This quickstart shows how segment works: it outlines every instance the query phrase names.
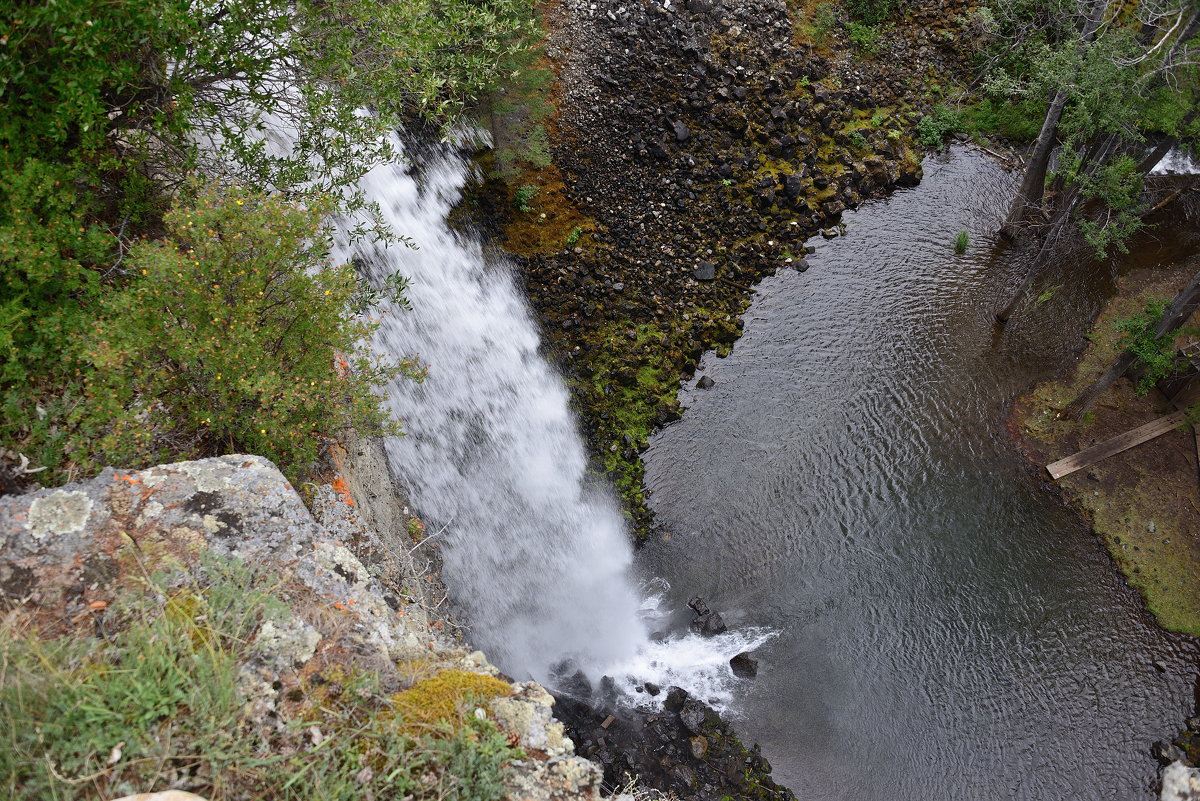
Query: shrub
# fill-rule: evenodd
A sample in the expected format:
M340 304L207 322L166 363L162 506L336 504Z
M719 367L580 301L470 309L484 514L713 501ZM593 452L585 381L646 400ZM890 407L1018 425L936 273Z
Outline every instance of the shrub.
M870 55L878 55L881 46L882 30L876 25L857 22L852 22L846 27L851 40L860 50Z
M945 138L951 134L961 131L963 126L963 119L961 111L942 105L937 105L932 114L923 116L918 125L917 137L920 144L927 148L941 147Z
M902 6L904 0L845 0L845 5L852 17L868 25L878 25L886 20Z
M961 254L965 253L969 246L969 234L966 230L962 230L957 235L955 239L954 246L956 253Z
M1146 395L1157 381L1172 375L1182 364L1176 353L1175 341L1179 334L1197 335L1198 328L1189 326L1181 329L1177 332L1160 338L1154 336L1153 330L1159 323L1169 304L1165 301L1153 301L1145 306L1142 312L1114 321L1114 328L1120 335L1116 345L1118 349L1128 351L1136 357L1136 365L1143 371L1136 385L1136 392L1140 395Z
M538 186L531 184L524 184L519 187L514 194L513 204L517 209L523 213L529 213L533 210L531 204L534 197L538 194L540 190Z
M837 14L832 3L823 1L816 6L813 18L813 35L815 42L819 45L824 45L829 33L839 24Z
M71 450L79 461L133 467L192 452L244 450L271 458L294 481L316 456L319 436L331 436L347 426L398 433L397 426L388 421L372 388L405 370L418 376L415 365L387 365L370 356L364 343L375 326L351 313L360 289L352 266L329 266L320 220L332 209L332 201L317 201L308 206L246 190L200 186L165 217L168 238L135 246L128 259L136 278L123 290L104 297L96 321L78 343L92 369L86 378L87 402L75 416L79 429Z

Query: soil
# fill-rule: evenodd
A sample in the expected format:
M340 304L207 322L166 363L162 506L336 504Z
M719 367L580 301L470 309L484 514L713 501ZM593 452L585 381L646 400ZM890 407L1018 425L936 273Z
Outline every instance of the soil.
M1065 477L1053 484L1064 500L1086 517L1131 585L1140 590L1151 612L1165 629L1200 636L1200 474L1197 463L1197 439L1191 426L1185 426ZM1091 411L1078 422L1060 418L1057 413L1102 372L1118 353L1114 321L1138 313L1152 300L1169 300L1200 267L1200 259L1193 258L1164 268L1140 268L1123 277L1117 294L1097 318L1085 352L1058 379L1041 383L1015 401L1009 427L1020 448L1048 483L1042 466L1174 411L1166 397L1156 390L1139 395L1134 379L1122 378L1102 394Z

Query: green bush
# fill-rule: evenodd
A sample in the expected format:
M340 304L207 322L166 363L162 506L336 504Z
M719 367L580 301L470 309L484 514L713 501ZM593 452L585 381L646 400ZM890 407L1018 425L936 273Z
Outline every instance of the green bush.
M918 125L917 136L919 143L924 147L928 148L941 147L946 137L963 130L963 114L958 110L943 105L939 105L934 109L932 114L923 116Z
M850 22L847 27L848 34L851 40L860 50L870 55L877 55L880 51L883 32L877 25L868 24L857 22Z
M514 194L513 204L517 209L523 213L530 213L533 209L531 204L534 197L536 197L540 190L538 186L531 184L525 184L518 187Z
M904 0L845 0L845 5L852 17L865 24L872 26L881 24L902 7Z
M1039 133L1045 111L1044 103L1025 100L1017 102L999 102L986 98L978 103L965 109L965 123L970 130L1020 141L1033 141Z
M1175 342L1179 334L1197 335L1198 328L1189 326L1161 338L1155 338L1153 331L1161 320L1169 304L1165 301L1155 301L1148 304L1141 312L1114 322L1114 328L1120 335L1117 344L1118 350L1127 350L1136 357L1135 365L1143 371L1136 385L1136 394L1146 395L1157 381L1170 376L1187 363L1177 357Z
M96 321L77 344L91 368L85 381L87 401L73 417L79 432L68 449L75 460L93 467L108 463L134 468L170 457L221 450L244 450L271 458L294 481L317 455L318 437L336 435L345 426L396 433L371 389L405 368L373 359L363 344L375 326L350 312L360 288L352 266L329 266L320 220L333 208L330 200L307 206L245 190L203 186L164 217L169 238L135 245L128 260L135 277L124 290L108 294L99 305Z
M828 36L836 27L838 23L837 13L832 3L823 1L816 6L813 18L813 37L818 45L824 45Z

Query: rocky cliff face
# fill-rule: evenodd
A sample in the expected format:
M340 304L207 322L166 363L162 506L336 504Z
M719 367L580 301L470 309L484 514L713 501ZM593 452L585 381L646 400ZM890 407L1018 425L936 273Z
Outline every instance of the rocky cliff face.
M539 685L502 680L484 656L449 637L426 588L434 582L417 566L429 564L422 545L397 528L373 529L366 522L402 524L404 516L371 472L387 469L367 443L340 481L311 488L315 518L274 465L257 456L230 456L124 473L108 469L91 481L0 499L0 602L12 631L35 632L40 639L74 638L100 646L129 621L121 615L129 597L146 595L167 599L166 606L150 606L169 616L179 605L170 600L188 596L190 577L215 559L248 566L258 575L270 576L270 593L279 609L254 625L237 667L243 712L228 724L230 737L260 735L263 743L286 743L289 749L322 747L323 731L335 730L331 687L349 687L348 675L369 675L373 693L349 702L349 690L337 693L339 710L350 702L376 706L372 720L394 718L402 735L404 702L431 697L453 716L464 713L497 728L519 752L502 770L505 797L513 799L597 799L602 775L594 764L576 755L560 724L551 719L552 698ZM132 792L157 788L120 786L122 744L113 743L115 757L89 782L87 797L103 797L102 789ZM163 769L159 779L178 789L206 792L216 784L215 777ZM468 688L448 700L432 692ZM300 738L289 735L299 724L308 734ZM364 773L364 792L377 777ZM423 721L435 729L440 723L435 715ZM412 715L425 716L424 707L414 707Z

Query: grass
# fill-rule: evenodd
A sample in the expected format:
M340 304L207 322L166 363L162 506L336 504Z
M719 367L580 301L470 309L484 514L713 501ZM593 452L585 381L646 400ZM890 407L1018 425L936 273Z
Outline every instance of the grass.
M954 251L959 254L964 254L967 250L969 246L969 233L965 230L961 230L956 236L954 243Z
M1194 442L1190 431L1175 431L1058 481L1066 500L1087 518L1129 584L1141 592L1151 613L1165 629L1200 636L1200 548L1192 534L1200 524L1200 513L1193 501L1195 490ZM1103 370L1119 351L1122 334L1115 323L1139 313L1152 299L1170 297L1194 267L1179 271L1176 282L1163 270L1147 271L1128 277L1120 293L1099 316L1088 338L1089 344L1074 368L1059 379L1040 383L1015 403L1013 420L1024 445L1039 464L1047 462L1134 427L1163 413L1161 406L1151 398L1137 396L1133 381L1119 381L1103 394L1092 411L1080 423L1058 417L1057 413Z
M95 799L174 788L192 791L212 799L315 799L345 801L376 797L486 801L502 797L501 768L518 754L494 725L458 708L473 708L469 694L440 697L441 709L461 712L452 722L441 722L445 715L423 718L419 734L406 733L404 714L382 696L376 673L343 671L336 681L306 681L287 693L299 703L280 705L279 728L248 715L241 668L255 657L254 636L264 621L287 615L279 591L266 576L240 563L207 560L184 580L156 578L110 602L96 628L104 637L86 637L75 631L47 637L27 615L12 611L0 625L0 795L13 801Z

